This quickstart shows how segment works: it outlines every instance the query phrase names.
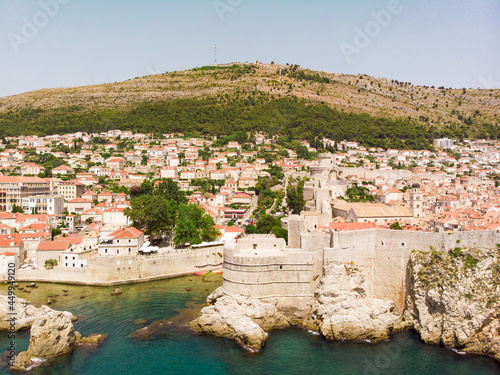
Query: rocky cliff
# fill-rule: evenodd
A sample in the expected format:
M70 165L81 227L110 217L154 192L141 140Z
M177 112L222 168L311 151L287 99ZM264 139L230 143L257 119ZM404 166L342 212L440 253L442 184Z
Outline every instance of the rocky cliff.
M325 266L324 273L319 286L311 303L309 309L310 320L308 320L310 328L318 327L320 332L329 340L338 340L342 339L355 340L369 339L376 340L388 338L391 331L401 328L401 316L395 313L394 305L392 301L384 299L367 298L364 286L365 279L361 271L353 266L336 263L330 263Z
M412 252L408 267L406 309L403 317L420 333L422 341L439 344L469 352L490 355L500 361L500 251L496 249L462 249L458 248L445 252L433 251L429 253L419 252Z
M260 350L267 337L266 331L275 328L282 328L294 323L308 329L321 332L329 340L346 339L352 340L371 339L386 339L391 331L401 326L401 317L394 312L394 306L391 301L371 298L367 298L364 287L364 278L360 270L338 263L326 264L322 279L315 295L306 306L294 311L279 311L276 300L259 300L246 296L229 296L224 294L222 288L218 289L207 298L208 307L203 308L199 318L192 322L192 327L199 331L234 340L243 347L256 351Z

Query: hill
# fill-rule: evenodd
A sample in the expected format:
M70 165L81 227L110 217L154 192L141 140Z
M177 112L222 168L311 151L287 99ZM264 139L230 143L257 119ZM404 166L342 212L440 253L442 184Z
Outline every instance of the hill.
M257 63L210 66L131 79L123 82L72 88L40 90L18 95L0 98L0 135L41 134L80 131L101 131L117 128L139 131L167 132L172 131L195 132L209 134L227 134L236 130L247 131L259 130L308 138L315 132L334 137L359 138L363 133L369 137L382 139L378 143L384 146L383 139L390 139L388 145L397 138L408 140L415 137L429 140L437 136L496 138L500 137L500 90L486 89L453 89L416 86L409 83L362 75L349 75L311 71L296 66ZM403 132L393 130L404 127ZM412 149L419 145L407 145Z

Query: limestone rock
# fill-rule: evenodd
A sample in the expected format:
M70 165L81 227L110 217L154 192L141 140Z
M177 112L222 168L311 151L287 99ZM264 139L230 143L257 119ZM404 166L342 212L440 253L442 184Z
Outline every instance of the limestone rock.
M31 359L27 351L23 351L23 352L18 353L16 357L12 366L10 366L11 369L17 371L26 371Z
M389 300L371 298L367 298L364 287L364 277L360 271L352 267L339 263L330 263L325 266L325 271L311 304L311 310L312 316L323 335L330 340L336 340L345 339L352 340L371 339L376 340L388 338L390 332L401 327L401 316L395 313L393 302Z
M276 301L265 302L245 296L239 296L235 297L223 294L222 288L218 288L207 299L209 306L203 308L199 317L194 321L192 325L195 329L221 337L235 340L238 344L247 349L254 351L259 351L264 344L267 338L266 330L279 327L285 327L289 325L289 321L283 314L279 312L276 306Z
M75 332L76 335L77 333L77 342L81 344L85 344L96 345L102 342L107 336L108 335L104 335L95 333L90 334L88 337L82 337L78 338L79 333Z
M49 312L54 311L47 306L42 306L38 308L34 306L28 301L24 299L16 297L14 305L16 314L15 326L16 330L25 330L30 329L34 321L42 317L46 316ZM0 331L10 331L10 317L9 313L11 312L8 297L4 295L0 295ZM71 313L67 312L64 314L69 314L70 319L75 320L77 319Z
M31 328L30 335L30 342L28 350L28 354L32 357L46 358L56 356L71 350L75 344L77 339L70 316L66 313L52 310L43 317L36 319Z
M409 275L405 317L420 334L423 341L457 348L464 351L490 355L500 361L500 290L500 262L498 249L468 250L462 252L448 253L437 252L427 253L418 252L411 254L409 265Z

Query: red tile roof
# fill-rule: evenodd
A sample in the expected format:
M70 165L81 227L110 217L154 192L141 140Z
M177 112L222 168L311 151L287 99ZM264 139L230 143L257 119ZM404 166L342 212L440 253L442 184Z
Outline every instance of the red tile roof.
M66 250L71 246L71 242L67 239L59 241L41 241L37 247L37 251L62 251Z

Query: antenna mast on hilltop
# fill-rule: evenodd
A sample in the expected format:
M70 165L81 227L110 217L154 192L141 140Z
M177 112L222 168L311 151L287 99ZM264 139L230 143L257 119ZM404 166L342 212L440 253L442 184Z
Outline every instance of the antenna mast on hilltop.
M216 46L215 44L214 55L214 65L217 65L216 52Z

